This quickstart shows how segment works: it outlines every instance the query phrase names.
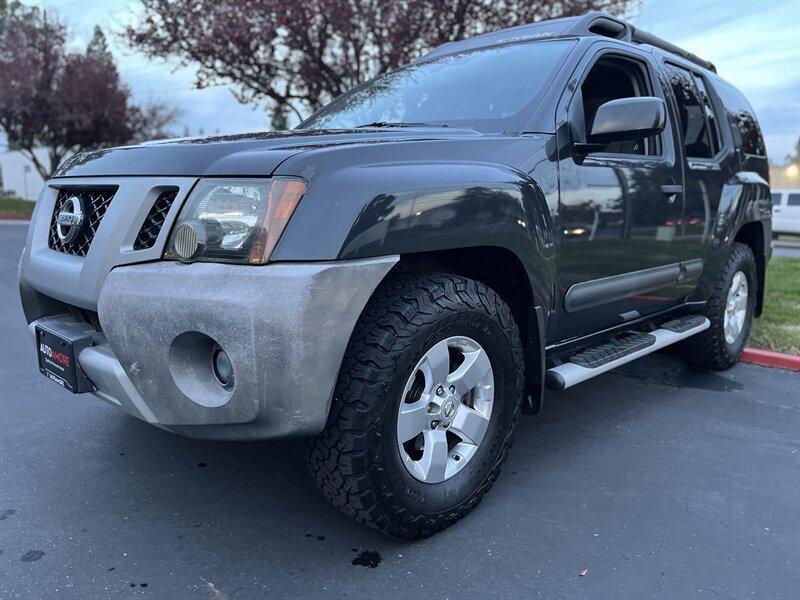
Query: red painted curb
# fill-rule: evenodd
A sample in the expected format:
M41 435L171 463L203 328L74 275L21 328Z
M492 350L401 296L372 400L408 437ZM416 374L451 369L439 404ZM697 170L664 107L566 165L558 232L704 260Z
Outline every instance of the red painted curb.
M749 348L745 348L740 358L744 362L794 371L800 371L800 356L786 354L758 349Z

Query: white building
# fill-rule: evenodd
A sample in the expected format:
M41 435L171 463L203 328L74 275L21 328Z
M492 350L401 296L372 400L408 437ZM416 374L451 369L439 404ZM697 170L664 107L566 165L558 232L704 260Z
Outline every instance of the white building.
M27 200L35 201L43 185L43 180L30 160L18 151L6 151L0 155L0 179L3 191ZM44 164L50 164L45 148L37 148L35 152L37 159Z

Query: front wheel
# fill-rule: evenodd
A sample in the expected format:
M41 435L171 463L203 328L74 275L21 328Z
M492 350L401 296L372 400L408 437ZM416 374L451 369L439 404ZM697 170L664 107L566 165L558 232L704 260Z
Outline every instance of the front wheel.
M756 263L751 248L738 242L733 244L729 257L722 270L707 305L706 315L711 323L709 329L686 340L683 345L686 357L692 363L702 367L717 370L728 369L737 363L746 343L754 317L758 285Z
M508 307L496 293L479 282L453 275L404 275L391 278L376 292L356 326L342 365L325 431L307 442L307 461L319 488L341 511L395 538L422 538L442 530L471 511L494 482L507 455L522 396L522 352L519 332Z

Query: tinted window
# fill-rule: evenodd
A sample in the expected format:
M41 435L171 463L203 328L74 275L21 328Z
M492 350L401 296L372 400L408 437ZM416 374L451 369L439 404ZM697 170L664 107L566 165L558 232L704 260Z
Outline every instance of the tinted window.
M722 80L715 80L714 86L723 100L729 122L738 129L742 139L742 152L753 155L766 156L766 150L762 135L752 109L743 95L737 90Z
M603 104L612 100L650 95L644 66L638 62L613 56L608 57L604 56L593 66L581 85L581 97L583 102L584 124L588 135L598 109ZM656 138L609 143L604 148L602 152L624 154L656 154L657 147Z
M771 200L773 205L776 206L780 206L781 202L781 198L782 194L780 193L772 193L771 196Z
M705 83L701 77L695 74L694 79L697 89L705 111L705 116L708 123L708 129L711 139L711 146L715 154L720 149L721 145L717 120L712 101L706 87Z
M696 158L711 158L718 152L717 137L714 120L713 110L705 92L705 87L702 91L698 87L698 83L695 75L689 71L670 64L667 68L668 78L677 103L679 124L684 142L684 149L687 157Z
M796 193L789 193L788 196L787 206L800 206L800 194Z
M549 77L572 44L569 40L516 44L461 53L406 67L381 76L366 84L355 88L325 107L300 127L305 128L350 128L375 122L441 124L474 126L475 122L483 122L482 130L503 131L507 120L519 114L540 96Z

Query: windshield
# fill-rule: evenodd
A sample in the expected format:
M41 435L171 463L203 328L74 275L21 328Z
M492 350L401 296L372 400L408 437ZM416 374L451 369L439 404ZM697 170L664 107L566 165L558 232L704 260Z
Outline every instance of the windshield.
M324 107L299 127L307 129L344 129L375 124L442 125L469 127L484 131L502 132L508 129L511 121L528 112L539 99L550 76L573 43L566 40L516 44L482 49L447 56L427 62L411 65L383 75L353 89Z

